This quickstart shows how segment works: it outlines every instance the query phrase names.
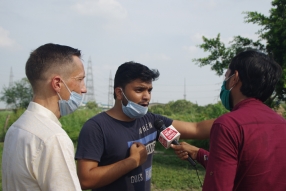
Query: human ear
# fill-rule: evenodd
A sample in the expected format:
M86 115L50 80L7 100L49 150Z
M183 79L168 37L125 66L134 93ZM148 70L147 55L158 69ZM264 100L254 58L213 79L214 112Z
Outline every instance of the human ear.
M122 90L122 88L121 87L117 87L113 90L115 91L116 99L121 100L123 99Z
M237 70L235 70L235 71L232 78L231 78L230 82L230 86L234 86L237 85L240 80L239 78L239 74Z
M238 83L239 79L240 80L238 71L236 69L234 75L235 76L234 81L235 79L235 83Z
M54 76L51 81L51 85L54 90L59 93L61 88L61 84L62 86L61 82L61 78L58 76Z

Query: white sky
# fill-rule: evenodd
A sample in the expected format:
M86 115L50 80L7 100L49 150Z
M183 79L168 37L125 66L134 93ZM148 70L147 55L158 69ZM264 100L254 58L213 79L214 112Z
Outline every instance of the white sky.
M227 43L236 35L257 39L256 33L260 27L256 25L245 23L243 11L255 11L268 15L271 7L271 0L142 0L52 0L48 1L28 0L16 0L10 1L0 0L0 91L9 84L10 69L13 69L13 81L17 81L25 77L25 63L31 51L46 43L56 43L71 46L82 51L85 68L89 58L91 58L94 78L95 98L98 103L106 104L108 100L109 78L111 72L113 78L118 66L127 61L134 61L146 65L152 69L158 69L161 75L158 80L154 82L151 102L158 102L165 103L184 98L184 82L186 85L186 100L203 105L219 102L219 94L223 77L219 77L206 66L201 68L192 62L192 58L198 58L208 55L195 46L202 43L202 36L213 37L220 33L223 41ZM5 104L0 102L0 108L4 108Z

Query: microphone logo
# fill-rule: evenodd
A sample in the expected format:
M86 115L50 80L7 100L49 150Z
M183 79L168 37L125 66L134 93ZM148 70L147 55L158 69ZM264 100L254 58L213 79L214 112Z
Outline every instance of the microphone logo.
M160 135L158 140L166 149L167 147L167 140L166 140L161 136Z
M166 128L162 131L160 133L158 140L166 149L170 147L171 143L174 141L178 141L180 137L180 134L172 125L167 128Z
M173 138L177 135L178 131L175 130L170 128L166 128L166 129L162 131L163 135L165 136L167 140L173 140Z

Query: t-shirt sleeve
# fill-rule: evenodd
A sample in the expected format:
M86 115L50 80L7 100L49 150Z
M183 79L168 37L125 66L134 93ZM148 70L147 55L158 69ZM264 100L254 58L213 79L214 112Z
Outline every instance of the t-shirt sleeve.
M169 118L165 117L161 115L155 114L153 114L155 118L154 122L155 121L158 119L164 120L163 121L165 126L168 127L172 124L173 120ZM160 134L160 133L157 133L156 140L157 142ZM158 132L158 130L156 131Z
M155 120L158 119L164 120L163 121L166 127L168 127L172 124L173 120L164 116L156 114L154 114L155 118Z
M212 126L210 137L210 151L203 188L203 191L232 191L233 189L236 172L238 160L237 158L238 148L238 143L235 138L234 133L231 129L231 127L227 127L221 124L217 123Z
M38 155L33 162L33 166L36 178L41 189L41 190L52 191L68 191L72 190L77 191L81 191L80 183L77 176L76 167L74 159L74 147L72 142L66 133L65 135L56 135L45 141L45 143L42 143L39 149Z
M84 125L80 132L79 136L78 141L77 149L75 157L76 160L81 159L87 159L94 160L98 162L100 162L102 154L103 154L104 150L104 145L103 134L99 125L95 120L91 119L89 119Z

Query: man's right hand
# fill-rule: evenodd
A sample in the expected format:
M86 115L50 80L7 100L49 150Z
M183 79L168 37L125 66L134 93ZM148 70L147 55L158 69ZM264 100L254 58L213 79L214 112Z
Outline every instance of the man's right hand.
M135 142L131 145L130 150L130 158L136 159L135 160L137 164L137 167L143 164L147 159L147 152L146 148L143 144L138 142Z
M141 165L147 160L147 152L146 148L142 143L134 142L130 148L130 155L129 157L109 165L102 166L98 166L98 162L93 160L83 159L79 159L77 162L78 170L78 174L82 189L85 190L89 189L102 187L112 183L127 173Z

